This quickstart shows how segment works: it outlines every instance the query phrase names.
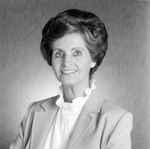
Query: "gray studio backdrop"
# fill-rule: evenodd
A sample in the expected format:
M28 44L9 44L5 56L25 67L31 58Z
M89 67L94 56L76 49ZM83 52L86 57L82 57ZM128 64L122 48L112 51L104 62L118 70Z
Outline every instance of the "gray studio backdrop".
M134 124L132 134L132 149L150 149L150 136L148 132L150 128L150 1L142 0L140 1L130 0L66 0L2 0L0 2L0 148L7 149L10 144L15 138L18 132L18 127L25 113L27 108L31 102L40 100L56 94L56 91L59 84L56 80L52 70L41 57L40 50L41 31L43 26L48 20L51 17L68 8L77 8L94 12L96 14L104 21L109 35L109 46L107 54L101 66L95 75L97 81L97 85L105 97L133 113L134 119Z

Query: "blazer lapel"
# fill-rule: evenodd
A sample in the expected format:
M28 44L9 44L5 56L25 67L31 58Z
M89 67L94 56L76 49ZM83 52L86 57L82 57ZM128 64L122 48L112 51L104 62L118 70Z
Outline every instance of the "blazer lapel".
M88 128L89 124L90 125L92 118L93 117L88 116L86 111L84 108L80 115L78 119L78 121L75 127L70 140L68 145L67 149L71 149L75 144L77 144L80 139L84 134Z
M42 149L46 140L48 134L51 126L59 108L55 105L56 99L49 99L49 100L45 102L45 103L41 105L41 108L43 108L43 110L35 113L34 118L32 129L31 144L31 149ZM49 103L52 102L54 103Z
M75 127L69 142L67 149L70 149L74 147L81 139L84 135L85 133L88 129L92 121L93 115L91 114L90 116L90 113L94 113L96 114L100 112L101 105L104 99L103 98L98 90L99 89L95 89L91 94L89 98L85 104L82 110L78 119Z

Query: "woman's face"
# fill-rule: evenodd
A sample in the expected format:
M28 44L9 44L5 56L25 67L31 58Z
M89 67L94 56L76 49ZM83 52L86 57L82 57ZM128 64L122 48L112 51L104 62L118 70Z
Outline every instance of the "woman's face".
M94 67L95 66L95 62L92 61L90 54L82 37L79 33L74 33L63 36L62 38L61 38L55 41L54 42L52 48L53 52L52 57L52 67L56 76L56 77L63 85L72 86L76 86L76 85L89 82L89 74L90 68Z

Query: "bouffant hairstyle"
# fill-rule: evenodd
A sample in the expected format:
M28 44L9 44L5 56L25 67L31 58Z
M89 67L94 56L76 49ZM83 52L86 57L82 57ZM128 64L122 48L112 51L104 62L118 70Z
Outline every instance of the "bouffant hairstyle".
M70 9L60 13L55 17L52 18L47 22L42 31L42 38L40 46L41 52L44 58L51 67L52 63L52 46L53 42L62 37L65 35L73 33L80 33L83 38L88 49L92 59L97 64L92 68L90 70L89 75L89 79L91 80L94 73L97 69L98 67L101 63L106 53L108 45L108 36L104 23L94 14L90 12L83 11L75 9Z

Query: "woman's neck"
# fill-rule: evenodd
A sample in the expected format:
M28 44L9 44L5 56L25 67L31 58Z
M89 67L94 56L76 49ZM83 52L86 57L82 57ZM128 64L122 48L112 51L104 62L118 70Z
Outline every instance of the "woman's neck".
M89 88L89 83L88 82L86 83L79 84L75 86L67 86L63 85L63 89L64 99L65 102L70 102L71 103L73 99L78 98L76 97L81 97L85 96L84 92L86 88Z

